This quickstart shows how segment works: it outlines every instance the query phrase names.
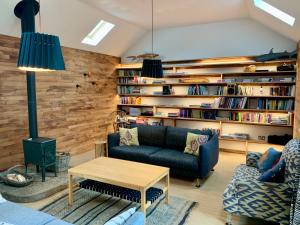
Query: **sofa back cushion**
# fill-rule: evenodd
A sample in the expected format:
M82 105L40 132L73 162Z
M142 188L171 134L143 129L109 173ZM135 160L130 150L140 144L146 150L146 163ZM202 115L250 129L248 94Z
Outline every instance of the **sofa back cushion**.
M202 130L185 128L171 127L167 127L166 132L166 134L165 147L171 149L182 151L184 151L186 144L187 134L188 132L196 134L207 135L212 136L212 131L210 130Z
M136 125L132 125L132 127L137 127L138 129L138 137L140 145L146 145L150 146L163 147L165 143L165 139L166 127L162 126L152 126L142 125L138 125L134 124Z

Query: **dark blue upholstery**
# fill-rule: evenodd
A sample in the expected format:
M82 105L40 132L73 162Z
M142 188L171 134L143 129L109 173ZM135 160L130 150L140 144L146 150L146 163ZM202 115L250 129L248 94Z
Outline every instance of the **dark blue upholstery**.
M150 155L155 153L162 149L158 147L149 146L141 145L139 146L116 146L112 148L109 152L109 156L111 157L118 158L122 159L135 161L149 163L150 161Z
M165 137L166 127L162 126L155 126L139 125L135 125L131 127L137 127L138 129L138 137L140 145L147 145L152 146L163 147L165 143Z
M183 128L171 127L167 127L166 134L165 147L171 149L175 149L180 151L184 151L186 145L187 133L190 132L196 134L209 135L211 136L212 134L210 130L202 130Z
M198 171L198 158L192 155L183 153L184 152L176 151L172 150L174 149L163 149L155 153L150 156L150 163L171 168L172 167L185 170L193 170Z
M200 147L199 158L199 178L203 179L203 178L207 177L209 173L214 167L217 163L219 158L219 144L218 135L216 134L214 134L208 142Z
M214 136L210 130L200 130L184 128L168 127L160 128L162 127L138 126L139 138L140 146L119 146L119 134L110 134L108 137L108 149L109 157L111 157L140 162L169 167L172 174L189 178L206 178L217 163L219 156L219 148L218 135L214 133ZM186 138L188 131L197 134L209 135L210 137L209 141L200 147L199 157L183 153L186 143ZM164 143L163 147L156 147L162 145L160 144ZM165 128L165 135L163 135L163 131ZM161 138L165 138L162 140L157 140ZM155 143L152 145L152 141ZM149 138L147 138L149 133Z

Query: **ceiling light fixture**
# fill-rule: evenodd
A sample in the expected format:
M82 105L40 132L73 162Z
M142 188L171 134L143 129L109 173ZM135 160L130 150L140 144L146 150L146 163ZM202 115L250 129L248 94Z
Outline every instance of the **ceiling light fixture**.
M150 54L144 54L149 58L145 58L143 61L143 64L141 74L144 77L158 78L162 78L163 76L163 72L162 63L160 59L155 59L155 57L159 56L156 54L154 54L154 46L153 48L154 40L154 9L153 0L151 0L152 6L152 27L151 31L152 47L152 53Z
M99 42L115 27L115 25L109 22L102 20L101 20L89 34L83 39L81 43L90 45L94 46L98 45Z
M256 7L270 14L275 17L291 26L293 26L295 22L295 18L277 8L269 4L262 0L254 0L254 3Z

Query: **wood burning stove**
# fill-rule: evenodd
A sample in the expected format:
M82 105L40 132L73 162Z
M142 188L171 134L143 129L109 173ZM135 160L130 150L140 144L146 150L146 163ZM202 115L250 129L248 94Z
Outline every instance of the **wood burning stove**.
M45 172L47 167L54 166L54 169L55 167L56 161L56 141L55 139L39 137L40 138L32 138L24 139L23 142L24 158L26 170L27 174L27 170L28 164L32 164L36 165L37 169L37 173L38 172L40 167L42 171L42 180L44 183L45 179ZM55 174L56 177L56 169L55 169L54 170Z

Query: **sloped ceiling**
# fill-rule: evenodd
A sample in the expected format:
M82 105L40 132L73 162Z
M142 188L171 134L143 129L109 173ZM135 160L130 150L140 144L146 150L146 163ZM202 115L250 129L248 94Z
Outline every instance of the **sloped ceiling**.
M133 44L138 39L145 34L146 30L142 28L95 8L90 7L89 5L85 4L78 0L41 0L42 32L58 35L63 46L87 50L117 56L119 56ZM3 34L13 36L20 37L20 31L21 27L19 19L15 17L13 12L15 5L21 0L0 0L0 33ZM115 24L115 28L106 36L100 44L96 46L92 46L81 44L81 40L91 31L98 22L103 19ZM36 17L36 29L39 33L38 24L38 17Z
M42 32L59 35L63 46L65 46L113 55L120 56L128 49L149 32L151 21L151 0L41 0ZM253 0L154 0L154 16L155 28L163 29L170 27L180 27L184 26L225 21L230 20L238 20L242 18L250 18L283 35L294 41L300 40L300 0L264 0L297 18L294 27L290 27L277 19L253 6ZM14 16L13 11L14 7L21 0L0 0L0 33L20 37L20 20ZM116 26L98 46L90 46L81 44L81 40L88 34L101 19L114 23Z

